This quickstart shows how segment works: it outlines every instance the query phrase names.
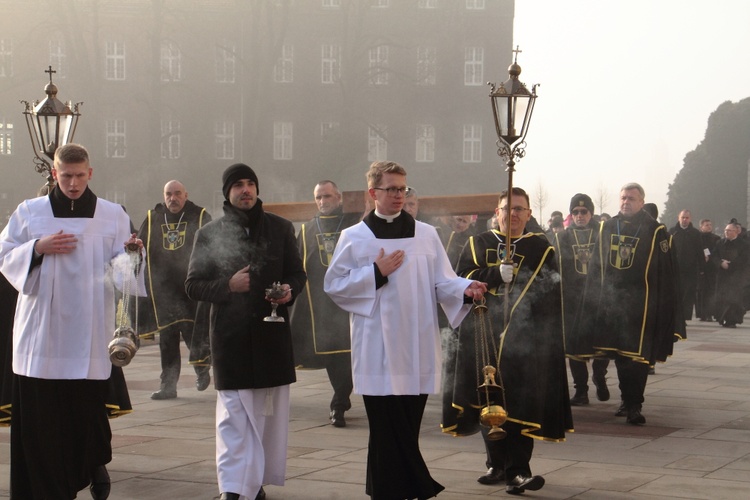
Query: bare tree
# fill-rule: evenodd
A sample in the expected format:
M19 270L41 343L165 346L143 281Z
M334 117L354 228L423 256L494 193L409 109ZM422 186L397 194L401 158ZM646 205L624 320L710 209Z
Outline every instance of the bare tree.
M600 214L605 212L606 207L609 202L610 196L609 191L604 183L600 181L600 182L597 188L596 197L596 203Z
M549 196L547 191L543 183L541 178L539 178L536 185L534 193L532 198L533 202L533 208L538 215L538 220L540 224L543 223L543 210L546 206L549 200Z

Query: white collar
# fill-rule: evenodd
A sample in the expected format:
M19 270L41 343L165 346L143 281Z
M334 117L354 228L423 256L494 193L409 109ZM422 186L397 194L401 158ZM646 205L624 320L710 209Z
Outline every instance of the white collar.
M397 214L391 215L386 215L379 213L377 209L376 208L374 212L377 217L385 220L389 223L392 223L394 219L401 215L401 211L400 210Z

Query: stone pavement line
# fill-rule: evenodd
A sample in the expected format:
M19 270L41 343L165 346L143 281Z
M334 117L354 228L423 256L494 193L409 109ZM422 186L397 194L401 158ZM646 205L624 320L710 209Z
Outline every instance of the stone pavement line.
M532 466L534 473L546 476L544 489L524 494L528 498L625 499L733 499L750 497L750 327L747 323L733 330L691 320L688 324L688 340L677 344L670 362L656 366L656 375L649 377L643 411L648 423L642 427L631 426L613 415L619 403L615 368L611 363L607 381L613 398L605 403L597 401L591 388L591 405L573 408L576 430L564 444L537 442ZM114 457L109 469L113 480L111 500L148 500L166 497L182 499L211 499L218 496L214 464L214 390L195 391L193 370L183 365L177 400L152 401L149 394L158 388L160 368L157 343L147 342L125 371L135 412L112 421ZM286 486L267 486L268 500L365 499L364 481L368 428L361 397L353 396L353 409L347 413L347 428L338 429L328 425L328 404L331 392L325 371L298 371L298 382L293 385ZM421 447L433 476L447 488L438 498L445 500L500 497L510 498L501 486L483 486L475 481L484 471L483 445L480 436L454 438L440 433L440 397L429 397L422 428ZM0 498L8 498L9 429L0 429ZM91 497L84 489L77 498Z

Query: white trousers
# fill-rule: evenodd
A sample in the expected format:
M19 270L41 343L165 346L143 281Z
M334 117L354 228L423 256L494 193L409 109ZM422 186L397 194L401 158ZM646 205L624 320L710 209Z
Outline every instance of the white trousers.
M217 392L216 417L216 457L218 484L221 493L228 492L238 493L243 498L254 500L263 484L284 485L285 480L290 398L290 385L262 389L222 390Z

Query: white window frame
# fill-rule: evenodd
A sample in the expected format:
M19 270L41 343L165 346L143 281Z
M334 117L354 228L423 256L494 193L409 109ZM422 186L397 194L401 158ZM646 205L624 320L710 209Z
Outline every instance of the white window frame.
M465 6L466 5L466 10L484 10L485 8L485 0L466 0Z
M329 141L332 136L339 130L340 126L340 122L321 122L320 138L321 142L325 142Z
M216 46L215 59L216 82L221 83L235 83L236 63L236 48L234 44L227 40L223 40Z
M380 45L376 47L370 48L368 52L369 60L369 85L387 85L389 80L388 64L389 54L389 47L386 45Z
M465 47L465 60L464 85L469 86L473 86L484 85L483 67L484 55L483 47Z
M13 43L12 39L6 38L2 38L0 41L0 77L13 77Z
M181 70L181 51L176 42L169 40L163 40L161 43L160 58L161 80L163 82L179 81L182 79Z
M56 78L63 79L66 77L67 57L65 51L64 41L60 40L49 40L49 63L56 72Z
M371 0L371 8L388 8L389 6L389 0Z
M14 127L12 122L8 122L4 119L0 119L0 156L9 156L13 154L14 131Z
M215 155L216 159L227 160L231 160L235 158L235 122L223 120L225 121L217 121L215 125Z
M423 46L417 47L417 85L430 86L436 85L436 79L437 69L436 58L437 50L435 47Z
M180 159L181 155L181 124L179 120L161 120L161 158L164 159L173 160Z
M125 119L111 119L106 121L105 129L106 131L106 143L105 154L107 158L125 158L127 153L127 146L126 123Z
M322 7L324 8L333 9L337 9L341 7L341 0L322 0Z
M124 42L108 41L105 44L105 80L122 81L126 79L126 51Z
M340 78L341 66L340 62L341 58L341 48L339 45L331 44L323 44L321 47L321 84L334 84L338 82Z
M435 158L435 127L430 124L418 124L416 127L416 162L434 162Z
M383 161L387 159L387 126L378 124L368 127L368 162Z
M418 8L421 9L436 9L438 6L438 0L418 0Z
M294 46L290 44L286 44L282 46L282 52L274 68L274 82L279 83L293 83L294 75Z
M463 126L463 163L481 163L482 141L482 126L474 124L467 124Z
M273 160L293 160L293 122L274 122L273 138Z

